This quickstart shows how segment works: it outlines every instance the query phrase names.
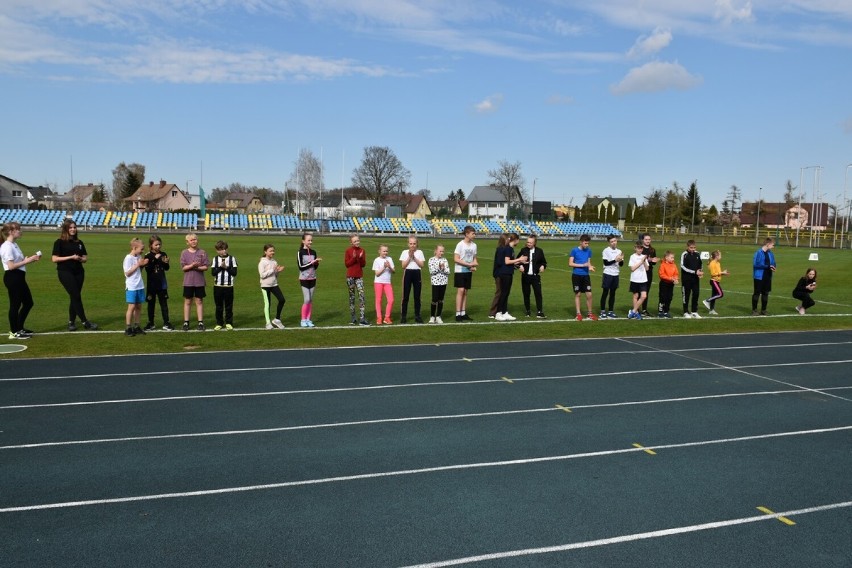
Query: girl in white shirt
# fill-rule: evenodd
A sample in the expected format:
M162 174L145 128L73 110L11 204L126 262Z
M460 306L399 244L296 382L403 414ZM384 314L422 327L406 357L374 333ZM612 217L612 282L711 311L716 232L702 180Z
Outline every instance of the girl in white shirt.
M28 339L33 333L24 328L25 321L34 304L33 298L29 287L26 281L26 265L41 260L41 251L29 257L25 257L17 243L22 231L20 224L15 221L2 225L2 236L4 241L0 247L0 256L4 270L4 284L8 290L9 300L9 316L10 330L9 339Z
M394 300L393 288L391 282L391 277L395 270L393 259L388 256L389 252L387 245L380 245L379 250L379 256L374 260L372 268L375 275L374 284L375 300L375 304L377 316L377 326L383 323L387 325L392 324L391 316ZM383 293L387 300L384 319L382 319L382 297Z

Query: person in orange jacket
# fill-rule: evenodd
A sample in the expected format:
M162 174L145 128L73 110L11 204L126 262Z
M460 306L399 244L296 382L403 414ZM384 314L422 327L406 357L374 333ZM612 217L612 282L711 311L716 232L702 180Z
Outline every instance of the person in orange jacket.
M662 261L659 266L658 272L659 280L659 298L658 317L663 318L671 318L670 311L670 305L673 298L674 290L674 286L679 283L679 274L677 265L675 263L675 256L672 251L667 250Z

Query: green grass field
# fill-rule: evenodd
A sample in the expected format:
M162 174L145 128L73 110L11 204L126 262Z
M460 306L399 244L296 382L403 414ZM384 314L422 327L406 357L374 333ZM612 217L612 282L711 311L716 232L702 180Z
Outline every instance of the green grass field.
M475 275L467 309L475 324L489 323L493 325L456 324L454 320L454 288L448 289L445 305L445 325L372 326L367 328L349 326L348 298L342 257L349 240L343 236L314 235L314 246L323 260L319 273L313 313L314 329L298 328L301 295L294 263L299 244L298 236L225 234L199 234L200 244L212 257L215 243L220 237L227 241L240 266L235 292L235 332L158 332L132 338L123 336L125 310L122 260L129 250L130 233L80 233L89 253L83 297L88 317L102 327L100 332L66 332L68 297L58 281L50 253L58 232L25 231L19 243L26 256L42 249L45 259L28 267L27 278L36 302L26 326L38 334L25 343L28 350L2 358L80 355L335 346L401 344L493 340L545 339L564 338L849 328L852 324L852 301L847 294L852 251L819 249L819 262L809 262L810 249L777 246L775 250L778 266L769 303L769 315L790 317L751 317L751 263L756 245L699 245L700 251L722 248L722 265L732 274L722 281L726 296L717 303L718 317L661 321L654 318L640 322L625 319L629 301L627 270L623 269L616 310L623 317L617 321L575 322L567 257L575 241L540 241L550 265L543 279L544 304L549 320L502 323L487 319L487 311L494 290L491 269L496 240L478 238L481 268ZM278 261L286 266L278 281L287 299L282 319L288 329L265 331L257 264L266 241L276 245ZM183 233L162 233L163 247L176 266L169 272L171 322L179 326L182 320L182 275L176 263L185 244ZM800 277L811 264L819 271L818 287L814 295L817 305L804 317L796 315L791 291ZM403 237L361 237L370 265L380 243L389 245L393 259L397 259L407 240ZM420 244L428 260L437 242L445 245L450 258L458 237L421 238ZM598 270L592 277L596 312L598 306L603 242L591 243ZM520 280L516 277L510 299L510 312L517 316L523 315ZM205 301L205 321L210 329L214 325L212 287L208 274L208 297ZM374 321L372 275L365 275L369 320ZM671 247L678 257L684 244L654 242L659 254ZM394 311L397 321L401 296L401 274L394 277L396 299ZM423 313L428 317L430 290L424 270ZM657 286L656 278L650 294L651 304L656 306ZM679 288L675 289L674 314L679 314ZM633 245L625 240L620 247L628 257ZM701 299L708 297L709 284L702 280ZM0 301L4 315L9 306L5 293ZM143 326L147 317L147 307L143 305ZM149 234L139 234L146 245ZM155 320L161 325L159 309Z

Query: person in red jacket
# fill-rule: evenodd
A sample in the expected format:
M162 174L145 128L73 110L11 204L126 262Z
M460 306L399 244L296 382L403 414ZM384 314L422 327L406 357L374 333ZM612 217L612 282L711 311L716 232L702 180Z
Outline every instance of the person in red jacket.
M366 303L363 280L363 269L366 264L365 250L360 247L360 238L356 233L350 236L350 247L346 249L344 256L344 260L346 268L346 280L349 293L349 305L351 317L350 325L354 325L358 324L368 326L369 324L365 317ZM356 291L360 304L360 319L356 319L355 309L356 305L355 303Z

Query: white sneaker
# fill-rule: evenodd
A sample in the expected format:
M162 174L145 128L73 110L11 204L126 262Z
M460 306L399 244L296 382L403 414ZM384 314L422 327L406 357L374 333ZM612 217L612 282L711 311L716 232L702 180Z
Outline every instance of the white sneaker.
M268 330L272 330L274 326L270 323L267 323L265 327Z
M701 317L700 314L696 312L694 312L691 317L695 319L701 319L702 315Z
M506 321L504 314L500 312L497 312L494 317L495 320L498 321Z
M709 315L719 315L717 311L713 309L712 308L709 312L708 311Z
M689 312L685 312L683 315L684 318L692 318L693 316L693 314Z
M284 329L284 325L281 321L281 320L276 318L271 321L272 325L279 329Z
M712 310L708 300L703 300L702 302L706 309L711 310Z
M433 315L433 317L430 317L429 322L431 324L432 324L436 323L436 319Z
M443 324L444 323L441 317L440 316L436 316L435 319L435 323L439 324Z
M516 321L517 318L516 318L507 312L506 311L503 315L504 321Z

